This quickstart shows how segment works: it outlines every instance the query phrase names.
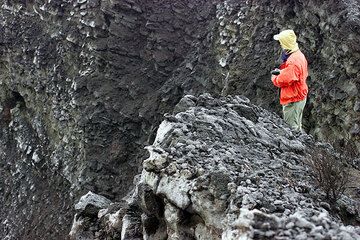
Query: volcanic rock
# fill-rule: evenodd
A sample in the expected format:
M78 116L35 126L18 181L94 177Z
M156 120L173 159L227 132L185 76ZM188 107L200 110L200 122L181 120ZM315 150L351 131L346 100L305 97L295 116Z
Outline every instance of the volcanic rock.
M317 142L309 135L293 130L274 114L252 104L244 97L237 96L233 97L213 98L208 93L198 97L186 96L176 108L184 110L173 115L173 121L164 120L160 126L153 144L147 148L151 156L143 162L143 170L132 197L128 198L130 206L122 220L128 222L122 229L122 236L130 235L142 239L275 239L358 239L360 235L360 227L344 225L340 219L323 200L324 194L321 189L315 186L310 176L310 170L306 162L311 150L328 146ZM360 220L360 203L343 196L341 201L346 201L350 212Z

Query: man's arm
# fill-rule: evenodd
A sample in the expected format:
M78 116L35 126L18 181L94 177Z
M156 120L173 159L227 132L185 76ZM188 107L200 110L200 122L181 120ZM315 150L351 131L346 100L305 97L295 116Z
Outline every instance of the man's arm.
M279 75L272 75L272 78L271 78L274 85L279 88L288 86L292 84L296 81L298 81L300 80L298 76L299 76L297 67L293 64L290 63L286 68L282 69Z

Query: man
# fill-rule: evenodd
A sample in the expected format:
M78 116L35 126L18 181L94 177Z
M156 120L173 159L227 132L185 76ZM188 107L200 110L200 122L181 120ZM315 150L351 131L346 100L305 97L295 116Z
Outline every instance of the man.
M294 128L300 131L302 130L302 120L303 110L305 106L308 92L308 87L306 83L307 75L308 77L307 61L303 53L299 49L295 34L293 30L285 30L274 36L274 39L278 41L283 49L282 56L283 63L281 64L280 69L276 69L272 71L272 81L275 86L281 89L280 94L280 103L283 107L283 116L285 121Z

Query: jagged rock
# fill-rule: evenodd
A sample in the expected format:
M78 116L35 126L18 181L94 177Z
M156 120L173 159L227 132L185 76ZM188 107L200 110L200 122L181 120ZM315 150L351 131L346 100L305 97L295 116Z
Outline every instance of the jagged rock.
M0 198L0 205L5 206L0 212L1 219L7 223L0 226L0 239L64 239L71 227L74 203L84 192L93 191L112 200L119 200L131 189L133 177L140 172L139 168L147 153L143 148L151 142L163 116L182 96L181 88L174 96L171 91L164 96L159 90L191 50L206 37L215 9L215 1L185 1L183 5L173 1L162 2L133 0L119 1L106 0L48 1L5 1L1 3L0 70L1 139L0 184L4 191Z
M129 219L134 219L128 216L133 215L132 207L127 203L123 201L114 203L102 196L93 193L89 193L81 197L80 202L75 205L77 212L74 217L71 229L68 235L69 235L70 239L76 240L87 239L91 240L100 239L120 239L122 235L122 229L127 229L129 235L133 228L129 224Z
M160 239L327 239L356 239L360 237L360 228L345 226L320 200L322 192L312 185L308 167L305 163L311 150L317 147L313 138L300 132L293 131L275 115L251 104L248 100L238 97L231 97L216 99L207 94L197 98L191 97L193 103L187 109L174 115L177 121L164 121L160 126L153 146L148 148L152 160L157 157L164 158L157 154L153 155L152 151L165 153L167 165L161 164L156 168L144 168L139 186L147 191L137 191L137 198L142 199L150 195L154 206L165 206L149 210L144 209L143 213L149 217L156 217L158 222L166 225L167 236ZM359 202L347 203L348 212L360 216ZM183 178L183 171L195 173L188 178ZM152 232L145 229L144 235L151 236ZM146 201L142 201L142 205L146 205Z
M360 65L356 63L358 45L355 44L354 39L358 39L360 34L357 30L360 23L359 13L360 6L359 1L329 1L325 2L307 1L270 2L264 5L262 1L242 2L231 0L227 0L217 5L217 34L214 38L217 58L221 67L227 66L221 70L226 79L224 86L226 94L244 94L251 99L253 103L280 112L280 108L273 106L279 105L276 98L276 90L269 79L269 71L279 65L280 48L277 42L272 39L273 34L290 27L296 31L300 48L305 54L309 62L310 76L308 80L310 92L305 113L304 124L306 129L317 138L332 142L338 141L342 144L347 141L349 130L358 120L356 112L358 99L359 81L354 79L358 74ZM359 142L359 134L354 134L348 143ZM360 150L358 143L356 143L358 150Z
M293 130L275 115L250 103L247 98L236 96L216 99L207 93L198 97L186 96L184 101L179 102L181 111L173 115L174 121L164 120L160 126L153 144L147 148L151 156L143 162L144 166L141 176L137 177L136 187L133 193L126 198L127 202L118 207L116 211L100 210L98 214L99 220L92 220L90 227L84 224L85 219L78 218L74 221L72 235L75 231L89 239L96 239L96 236L106 237L115 236L121 231L121 239L214 239L285 239L356 239L360 237L360 227L345 226L329 204L321 200L324 193L313 184L306 161L311 151L323 145L315 142L311 136ZM339 200L338 205L347 216L352 216L355 222L359 220L360 214L359 202L344 196ZM193 101L187 108L183 105L189 98Z
M78 214L86 216L92 216L96 215L97 216L99 210L105 208L107 208L112 202L108 199L102 196L95 194L90 191L85 195L81 197L79 201L75 206L75 210L76 210Z
M299 43L309 60L311 72L309 99L304 118L306 129L320 139L339 142L340 147L348 141L359 147L358 119L359 103L358 95L359 3L352 0L320 2L315 0L276 2L220 0L148 1L133 0L115 1L111 0L47 1L6 1L0 6L0 110L0 158L0 195L1 215L0 238L15 239L64 239L70 229L76 200L85 192L92 191L118 202L132 187L132 178L141 171L142 161L148 157L144 147L152 142L160 122L164 119L179 124L174 116L163 114L169 113L184 95L198 95L206 91L216 95L243 94L259 105L280 112L276 91L269 80L269 72L275 63L280 49L271 36L284 28L294 28L299 35ZM192 168L185 165L197 150L198 142L188 143L181 142L164 151L161 164L149 161L146 169L164 170L170 179L179 174L185 183L205 174L206 168ZM252 127L266 120L257 117L257 112L241 102L233 110L248 116L248 120L254 122L242 131L261 136L258 141L271 148L303 153L304 145L292 140L294 136L281 129L275 130L284 137L277 142L269 141L273 136L265 131L256 132ZM183 99L174 112L182 113L196 101L199 106L209 98L203 96L204 100L193 98ZM144 177L151 188L161 180L157 172L147 172ZM217 186L212 177L204 177L203 183L215 185L216 194L226 194L225 189ZM210 149L204 144L199 147L202 155L216 154L217 148ZM172 156L178 157L189 154L180 167L173 162ZM274 161L269 164L271 170L281 169L283 164ZM193 129L174 130L174 135L190 134ZM207 226L200 222L195 229L197 234L205 231ZM295 159L288 167L296 172L300 170ZM243 181L250 185L256 183L257 175ZM217 122L208 135L219 134ZM144 216L151 226L156 222L154 217ZM161 226L156 236L163 236L165 226ZM268 205L274 211L282 205ZM251 137L240 140L245 143L252 141ZM161 193L169 195L169 191L162 188ZM220 103L214 100L211 104L215 106ZM232 162L231 152L226 154ZM189 189L183 188L183 195ZM198 185L198 189L207 187Z
M137 207L135 206L130 206L130 207L127 212L124 216L122 222L123 222L122 227L121 235L121 239L127 240L128 239L140 240L143 239L142 227L141 220L141 213Z

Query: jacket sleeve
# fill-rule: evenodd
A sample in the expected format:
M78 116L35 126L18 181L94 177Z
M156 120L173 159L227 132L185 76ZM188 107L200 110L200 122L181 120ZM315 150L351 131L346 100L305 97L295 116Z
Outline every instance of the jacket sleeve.
M285 87L291 85L296 81L297 81L301 80L299 79L298 68L293 63L289 63L283 70L282 69L280 74L272 78L272 81L275 86L281 88L281 87Z

